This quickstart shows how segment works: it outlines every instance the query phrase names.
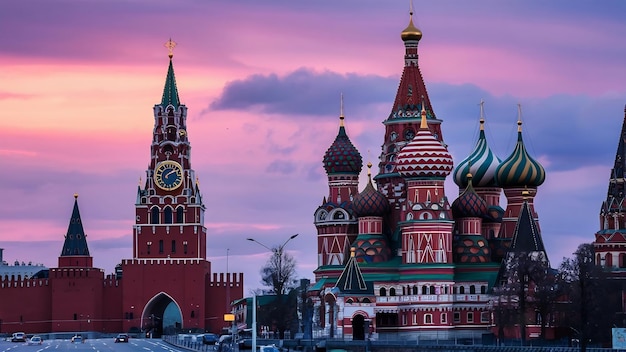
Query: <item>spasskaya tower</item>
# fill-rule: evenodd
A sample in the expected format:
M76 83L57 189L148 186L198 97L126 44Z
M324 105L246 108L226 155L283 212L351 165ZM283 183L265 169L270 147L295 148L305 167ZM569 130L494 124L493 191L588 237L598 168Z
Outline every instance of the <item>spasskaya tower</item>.
M161 101L153 107L154 123L149 162L145 182L138 187L135 208L135 224L133 228L133 254L131 259L122 261L124 291L122 299L123 314L128 321L126 329L139 326L142 330L151 331L157 336L171 329L186 329L198 328L202 330L220 331L223 324L223 314L230 312L229 297L243 297L243 274L211 274L211 263L206 259L207 231L204 225L204 207L197 178L191 166L190 152L191 148L187 131L187 107L180 102L173 67L173 48L177 44L170 40L165 44L169 51L169 64Z

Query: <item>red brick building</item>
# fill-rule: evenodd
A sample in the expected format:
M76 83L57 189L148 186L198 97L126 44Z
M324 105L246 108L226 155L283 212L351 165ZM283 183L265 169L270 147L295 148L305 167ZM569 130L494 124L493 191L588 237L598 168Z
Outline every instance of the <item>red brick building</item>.
M81 219L76 194L72 214L57 268L52 268L32 277L0 276L0 333L23 331L28 333L43 332L119 332L138 328L158 336L174 329L198 329L219 332L224 324L222 315L230 311L229 297L243 297L243 273L212 273L211 264L206 258L207 231L204 225L204 206L195 171L191 168L190 147L186 128L187 108L179 99L170 50L170 60L161 102L154 106L154 126L150 160L145 182L137 191L135 224L133 228L133 251L131 259L123 259L115 274L105 276L104 271L94 267ZM168 47L173 48L174 43L170 41Z

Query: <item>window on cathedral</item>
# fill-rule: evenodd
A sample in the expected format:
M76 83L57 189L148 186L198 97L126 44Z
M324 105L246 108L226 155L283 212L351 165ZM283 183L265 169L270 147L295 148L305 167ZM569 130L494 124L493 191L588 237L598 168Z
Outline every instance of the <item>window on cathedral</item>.
M368 298L363 298L361 302L364 303L371 303L370 299Z
M173 215L172 208L168 206L164 210L164 224L169 224L173 223Z
M474 313L472 312L467 312L467 322L469 323L473 323L474 321Z
M147 242L147 253L148 255L151 254L151 248L152 242Z
M459 294L465 294L465 290L464 286L460 286L459 289Z
M379 295L384 297L385 295L386 297L386 289L383 287L384 288L380 288Z
M173 240L171 242L171 252L174 253L176 252L176 242L177 241Z
M424 317L424 324L433 324L432 315L433 314L425 314Z
M151 224L159 224L159 210L157 207L153 207L151 210Z
M488 312L481 312L481 322L484 323L489 323L490 321L490 313Z
M427 290L428 290L427 286L422 286L421 291L422 295L426 295L427 294Z
M163 254L164 252L164 244L163 240L159 240L159 254Z
M418 289L417 286L413 286L412 290L412 294L415 295L419 294L418 293Z
M176 223L184 223L184 211L183 207L178 207L176 213Z
M455 323L459 323L460 321L460 312L454 312L453 319Z
M486 294L487 288L485 285L481 285L481 294Z
M402 313L402 325L407 325L407 316L405 312L403 315Z
M442 313L440 317L441 323L443 324L447 323L447 313Z
M436 291L435 290L435 286L433 285L432 284L429 288L429 294L434 295Z
M188 244L186 240L185 242L184 240L183 245L184 254L187 254L188 250Z
M470 285L469 292L470 290L470 294L476 294L476 290L475 285Z

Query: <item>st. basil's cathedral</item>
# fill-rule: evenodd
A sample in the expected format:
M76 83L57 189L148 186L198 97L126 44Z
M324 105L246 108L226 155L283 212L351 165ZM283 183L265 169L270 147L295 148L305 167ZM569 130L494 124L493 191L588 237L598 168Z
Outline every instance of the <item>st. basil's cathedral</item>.
M418 46L423 33L414 26L411 13L408 26L400 33L405 48L403 72L390 114L383 122L385 128L376 176L372 177L368 162L368 183L361 190L358 180L363 167L362 155L350 140L346 128L347 123L341 108L338 134L323 157L323 165L328 177L329 193L314 213L314 223L317 229L318 268L314 271L316 282L309 293L314 306L313 325L319 327L321 336L355 339L434 339L479 338L493 326L492 289L499 279L501 265L508 252L537 253L549 267L533 202L538 189L545 179L544 168L528 154L524 144L520 107L518 107L517 142L511 154L502 160L491 151L485 136L482 102L479 121L480 131L474 150L455 167L442 133L441 123L431 103L418 63ZM451 175L459 189L457 198L450 204L443 182ZM499 204L502 192L506 198L506 209Z

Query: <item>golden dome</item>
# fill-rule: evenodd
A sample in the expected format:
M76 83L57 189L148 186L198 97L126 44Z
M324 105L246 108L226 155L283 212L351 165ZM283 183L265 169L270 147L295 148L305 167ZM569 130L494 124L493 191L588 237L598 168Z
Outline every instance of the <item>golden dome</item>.
M410 20L408 26L402 31L401 36L402 40L405 41L410 40L414 40L418 41L420 40L422 36L422 32L413 24L412 17L413 13L411 11L410 16Z

